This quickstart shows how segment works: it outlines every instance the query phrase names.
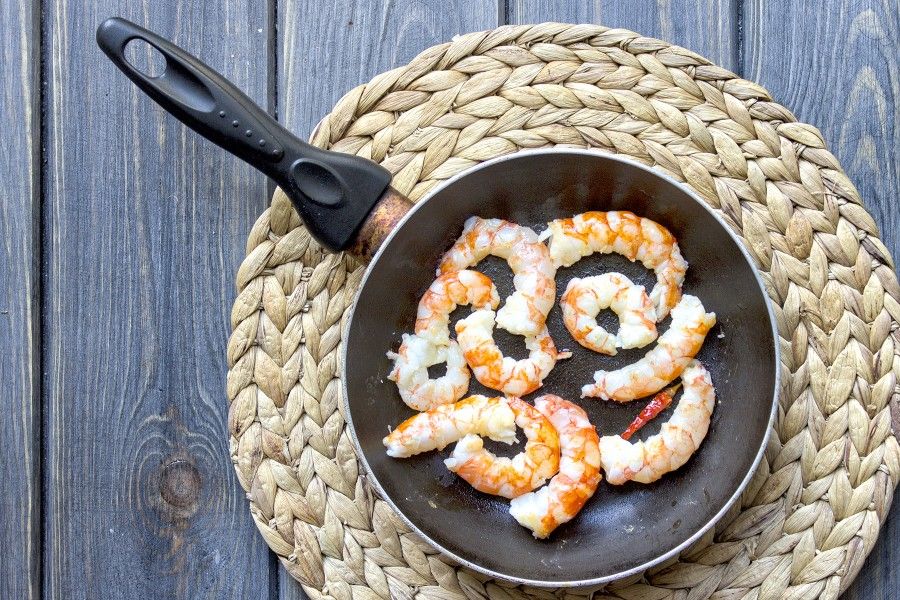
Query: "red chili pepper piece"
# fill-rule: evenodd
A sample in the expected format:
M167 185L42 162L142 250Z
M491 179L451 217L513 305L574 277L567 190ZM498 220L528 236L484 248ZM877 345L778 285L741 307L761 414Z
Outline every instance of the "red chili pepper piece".
M675 394L680 386L680 383L669 387L656 394L648 404L638 415L621 435L622 439L629 440L630 437L671 404Z

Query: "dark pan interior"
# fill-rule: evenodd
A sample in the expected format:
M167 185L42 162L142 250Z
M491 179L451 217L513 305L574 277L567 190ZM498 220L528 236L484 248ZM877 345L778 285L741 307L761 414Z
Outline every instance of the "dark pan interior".
M507 578L547 584L597 581L638 568L676 548L703 530L724 508L746 478L765 439L776 385L777 359L767 301L749 262L721 223L681 188L642 167L598 154L559 152L524 154L478 169L446 186L413 214L371 267L358 299L346 342L346 386L349 415L370 473L385 495L418 530L456 557ZM684 291L697 296L718 318L698 357L711 372L718 400L707 439L688 464L654 484L613 486L604 481L580 514L546 540L536 540L508 514L508 500L481 494L449 472L442 462L451 448L403 460L388 458L380 441L390 429L414 413L401 402L394 383L385 378L392 367L384 352L398 347L401 333L412 330L417 300L432 281L437 260L459 234L465 219L471 215L505 218L542 231L548 220L585 211L626 209L660 222L674 233L689 264ZM601 435L621 432L646 403L642 400L624 405L579 397L579 390L597 368L614 369L633 362L651 348L623 351L614 357L601 356L577 345L563 325L558 304L549 315L549 329L558 347L572 349L574 358L559 363L532 398L549 391L583 405ZM655 274L618 256L594 256L557 273L558 298L571 277L617 270L651 290ZM503 299L511 293L512 276L503 260L489 258L476 268L492 276ZM498 331L496 337L503 350L517 359L526 355L521 338ZM638 434L643 439L657 432L672 408ZM617 319L605 310L600 323L615 329ZM473 380L469 392L496 395ZM469 311L458 309L454 321ZM508 456L519 449L501 450Z

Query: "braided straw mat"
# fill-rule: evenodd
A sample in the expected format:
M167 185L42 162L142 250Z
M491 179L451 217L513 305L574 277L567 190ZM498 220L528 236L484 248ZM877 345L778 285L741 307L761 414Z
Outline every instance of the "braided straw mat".
M782 384L777 421L761 466L738 504L701 540L675 560L599 589L544 590L522 588L456 567L415 536L369 488L359 468L345 423L339 379L341 332L365 267L353 258L324 252L310 237L280 190L252 228L239 272L228 352L229 437L232 458L255 522L269 546L312 599L435 598L493 598L610 597L628 599L701 598L835 598L852 581L874 544L900 475L900 447L892 432L892 414L900 416L896 377L900 371L900 292L892 260L858 194L815 127L800 123L764 89L687 50L628 31L597 26L547 23L468 34L422 52L409 64L382 74L346 94L312 134L314 145L368 157L391 169L394 187L416 200L443 180L489 158L523 149L558 145L590 148L627 155L691 185L738 233L755 260L773 303L781 342Z

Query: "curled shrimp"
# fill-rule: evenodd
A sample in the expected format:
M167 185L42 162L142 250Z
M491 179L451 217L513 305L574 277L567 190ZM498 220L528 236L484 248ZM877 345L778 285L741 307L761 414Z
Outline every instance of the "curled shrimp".
M654 270L657 276L657 282L649 295L655 307L657 320L663 320L679 300L687 266L674 237L666 228L652 220L638 216L628 211L611 211L607 212L591 211L569 218L553 220L546 231L542 233L541 238L549 237L550 254L556 266L568 267L584 257L594 253L618 253L632 261L639 260L646 267Z
M681 374L700 349L707 333L716 323L715 313L707 313L699 299L691 295L685 295L672 310L672 319L669 329L659 337L657 345L638 361L615 371L597 371L594 375L595 383L582 386L582 397L595 397L622 402L629 401L656 393Z
M496 289L490 278L480 272L469 270L462 270L442 274L434 281L422 297L418 305L415 327L415 333L437 344L444 345L449 343L449 328L450 314L457 306L470 305L477 309L486 307L495 308L499 305L499 297Z
M707 434L715 402L715 391L708 372L699 361L693 359L682 374L684 391L669 421L663 424L659 433L645 440L634 443L625 440L619 435L600 437L601 465L610 483L617 485L630 481L649 483L656 481L665 474L683 466L698 448Z
M387 378L396 382L402 400L411 408L418 411L427 410L435 406L452 403L464 396L468 389L471 377L462 352L457 342L451 341L446 345L440 345L418 335L403 334L401 345L397 352L388 352L386 356L394 361L394 367ZM446 362L446 374L436 379L429 378L428 367Z
M509 296L497 314L497 324L512 334L531 336L539 334L545 325L547 315L555 302L555 278L556 270L547 247L539 241L537 234L530 228L499 219L484 219L472 216L465 222L462 234L453 246L444 255L438 267L438 274L458 271L475 265L490 254L507 260L514 275L513 281L515 292Z
M516 415L507 398L473 395L454 403L436 407L408 418L382 440L389 456L403 458L433 450L439 450L469 434L485 436L496 441L511 444L516 441Z
M560 442L556 430L546 417L529 404L516 397L509 397L507 401L515 414L516 425L523 430L527 441L524 450L512 458L498 457L484 448L483 440L475 434L465 435L455 446L450 457L444 461L447 467L479 491L508 498L514 498L538 488L558 471L560 456Z
M541 386L543 381L560 358L567 358L571 354L557 351L545 325L538 335L524 338L530 357L519 360L504 356L493 340L495 313L488 309L481 309L474 312L468 317L457 322L456 326L457 340L465 358L476 378L481 384L509 395L520 396L530 393Z
M607 273L598 276L571 279L560 301L565 326L577 342L587 348L603 354L615 355L618 348L640 348L655 340L657 336L655 309L643 286L636 285L624 275L617 273ZM617 334L609 333L595 321L597 314L604 308L610 308L618 315L620 325Z
M486 307L496 307L500 301L495 287L488 277L476 271L463 270L439 276L431 285L419 302L414 336L404 335L401 346L396 353L388 351L388 357L394 361L394 368L387 377L396 382L402 399L410 408L421 411L443 404L455 402L464 396L468 389L470 375L461 351L457 343L449 339L449 315L458 305L471 304L477 308ZM442 363L447 363L447 374L434 380L428 376L428 368Z
M585 412L575 404L553 395L544 395L535 400L535 408L546 416L557 430L559 437L561 454L559 471L544 488L517 497L511 501L510 514L522 525L532 530L535 538L546 538L558 526L574 518L586 502L594 493L601 479L599 439Z

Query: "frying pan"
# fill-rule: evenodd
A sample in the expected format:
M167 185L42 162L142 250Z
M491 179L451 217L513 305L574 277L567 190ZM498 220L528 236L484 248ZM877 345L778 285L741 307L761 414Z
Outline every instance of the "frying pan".
M346 330L342 378L349 426L370 483L415 532L455 560L485 574L532 585L558 586L597 584L641 571L676 554L714 525L741 494L762 456L777 404L778 356L773 318L761 280L732 231L687 188L643 166L618 157L582 150L546 150L515 154L486 162L444 183L414 207L389 185L390 173L367 159L315 149L292 135L217 72L168 41L123 19L111 18L98 27L97 40L106 55L144 91L185 124L268 175L289 195L312 235L331 250L347 250L370 261ZM697 296L719 318L698 356L711 373L718 399L707 439L686 465L653 484L602 485L577 517L555 531L548 540L536 540L508 514L508 500L478 493L443 467L444 453L429 453L400 461L386 456L381 440L389 429L414 413L401 402L395 385L386 378L392 367L385 352L398 346L401 333L412 329L418 299L432 281L436 264L471 215L503 218L541 230L549 220L586 211L626 209L660 222L675 234L689 266L683 290ZM578 400L581 387L599 367L610 371L639 359L648 349L625 350L610 358L580 348L566 332L557 303L547 321L556 346L573 350L573 358L558 363L535 396L548 391L579 402L601 434L622 432L644 403L622 405L593 399ZM618 270L649 289L656 280L651 272L620 257L594 255L558 272L557 295L571 277ZM125 46L135 38L149 43L165 57L165 71L155 78L145 75L125 59ZM477 267L493 278L502 298L512 292L512 278L506 263L489 257ZM526 354L521 339L498 330L495 337L505 354L519 358ZM641 440L659 431L672 406L638 434ZM473 381L469 392L497 395ZM518 448L493 448L503 455L518 452ZM453 320L468 313L460 308Z

